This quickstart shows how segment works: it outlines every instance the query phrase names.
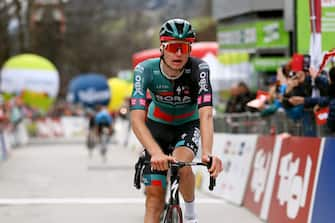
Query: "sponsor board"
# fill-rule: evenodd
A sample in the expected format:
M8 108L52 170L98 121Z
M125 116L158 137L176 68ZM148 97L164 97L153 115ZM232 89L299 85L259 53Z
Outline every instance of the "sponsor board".
M224 168L223 172L219 175L216 181L216 186L214 189L214 195L222 197L231 202L236 204L241 205L244 197L246 185L248 180L252 159L254 155L255 148L257 136L256 135L226 134L221 134L219 133L214 135L213 153L217 155L222 159ZM208 182L204 182L203 186L208 188ZM208 181L206 176L203 181Z
M316 173L318 168L320 152L321 138L288 137L290 138L283 139L279 159L275 173L274 182L268 218L268 223L277 223L308 222L309 213L312 207L312 197L316 179Z
M245 197L244 202L244 206L252 212L258 216L260 216L264 198L265 192L268 182L271 165L272 162L276 138L275 136L259 136L257 140L254 158L252 162L250 176L247 185Z

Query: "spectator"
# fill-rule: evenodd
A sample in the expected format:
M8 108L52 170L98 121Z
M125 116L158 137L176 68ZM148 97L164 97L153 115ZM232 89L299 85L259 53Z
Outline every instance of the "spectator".
M225 113L240 113L250 111L256 111L253 109L248 108L247 103L252 100L255 99L255 94L251 93L246 83L242 82L237 83L239 84L233 86L231 89L231 96L228 101L227 104L226 108Z

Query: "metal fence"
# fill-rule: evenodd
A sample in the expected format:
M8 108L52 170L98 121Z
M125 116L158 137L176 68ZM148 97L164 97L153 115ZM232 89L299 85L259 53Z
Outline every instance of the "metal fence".
M254 134L273 134L288 133L292 135L301 136L316 136L320 137L332 135L328 130L325 125L322 126L316 125L314 117L313 112L309 110L304 110L304 116L301 120L295 121L287 117L284 111L279 110L274 114L266 117L262 117L259 113L255 112L253 113L249 112L241 113L231 113L217 114L214 118L214 126L215 132L233 133Z

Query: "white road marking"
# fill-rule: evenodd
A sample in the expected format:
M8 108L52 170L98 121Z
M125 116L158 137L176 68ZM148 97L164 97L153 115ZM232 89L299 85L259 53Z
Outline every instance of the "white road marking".
M63 205L67 204L71 205L80 204L85 204L89 205L94 204L114 204L118 205L127 204L144 204L145 201L144 198L0 198L0 205L55 205L59 204ZM209 199L205 198L203 199L196 199L196 204L226 204L225 200L219 199Z

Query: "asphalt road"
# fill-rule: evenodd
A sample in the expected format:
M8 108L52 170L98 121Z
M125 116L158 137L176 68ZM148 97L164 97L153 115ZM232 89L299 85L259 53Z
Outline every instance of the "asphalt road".
M13 150L8 160L0 164L0 223L87 223L91 222L100 223L120 222L125 223L143 222L144 204L144 197L143 192L135 189L132 185L132 181L134 170L133 166L137 156L136 152L128 150L113 144L109 146L108 158L107 162L103 163L98 153L93 154L93 159L89 159L87 151L83 144L77 143L68 143L64 141L57 141L50 143L37 143L21 148ZM213 222L236 223L258 223L262 222L251 213L242 207L235 206L198 191L197 196L197 210L199 221L203 223Z

